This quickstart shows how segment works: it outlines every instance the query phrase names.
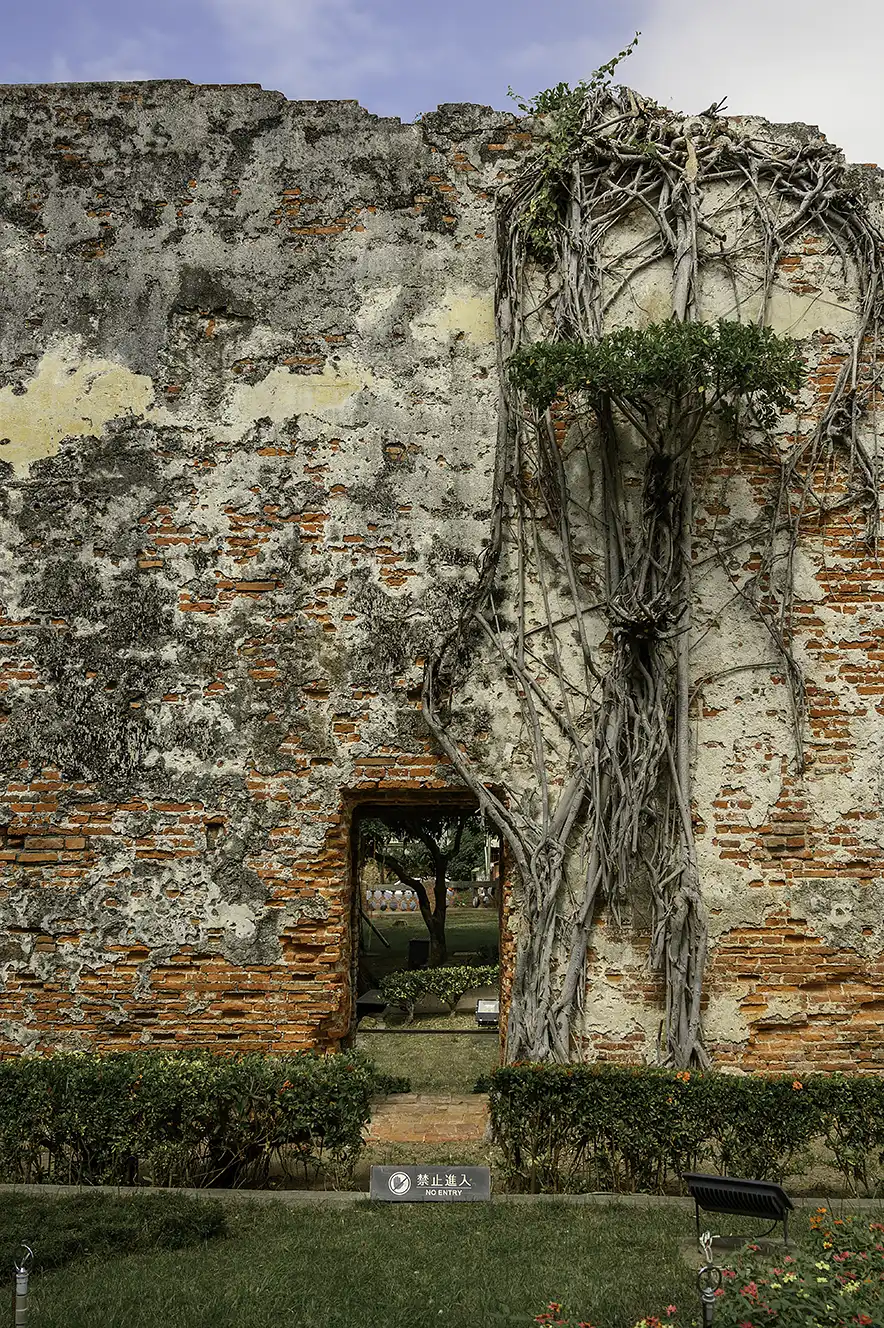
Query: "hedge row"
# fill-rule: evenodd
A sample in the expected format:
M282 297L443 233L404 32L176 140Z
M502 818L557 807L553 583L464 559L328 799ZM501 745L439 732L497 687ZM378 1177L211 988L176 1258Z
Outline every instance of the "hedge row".
M323 1168L337 1181L347 1179L363 1145L362 1130L370 1118L370 1099L380 1086L372 1063L358 1054L272 1056L259 1054L221 1055L205 1051L174 1053L148 1051L117 1053L65 1053L0 1061L0 1180L5 1182L185 1186L264 1185L273 1162L288 1176L313 1177Z
M599 1190L661 1192L677 1188L683 1173L699 1170L775 1181L800 1171L811 1150L824 1143L851 1193L884 1193L884 1078L816 1074L803 1079L604 1065L563 1066L522 1064L502 1067L490 1076L490 1107L493 1135L502 1153L508 1182L517 1188L535 1191Z
M412 1013L416 1002L424 996L430 994L434 995L453 1010L457 1003L466 992L479 987L494 985L499 981L499 965L474 965L470 966L441 966L423 969L401 970L390 973L381 981L381 993L388 1003L398 1005Z

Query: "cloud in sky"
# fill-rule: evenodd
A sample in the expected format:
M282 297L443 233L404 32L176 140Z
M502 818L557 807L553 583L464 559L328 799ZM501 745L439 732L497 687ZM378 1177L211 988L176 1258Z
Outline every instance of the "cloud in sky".
M49 62L49 79L54 82L87 81L138 81L150 78L158 62L156 57L162 50L163 43L161 35L148 30L137 39L125 38L116 46L102 52L73 59L62 51L53 52Z
M884 31L884 4L879 0L844 0L835 8L823 0L745 0L727 6L710 0L628 0L616 7L616 26L607 32L607 44L602 50L592 23L566 32L559 23L550 24L551 38L539 34L510 55L511 67L523 65L538 87L549 86L563 77L573 82L621 49L638 28L642 34L637 50L617 73L621 80L676 109L697 112L727 94L730 114L757 114L777 122L802 121L817 125L854 160L884 162L884 81L880 73Z
M248 0L207 0L207 7L217 19L226 45L238 52L239 64L252 66L265 86L279 87L289 96L305 98L355 97L361 89L379 82L395 88L402 58L411 45L409 27L389 25L380 5L376 7L356 0Z
M433 7L424 0L153 0L149 11L134 0L42 0L41 5L13 5L5 22L0 81L40 81L183 76L195 82L259 82L295 98L357 98L371 111L411 118L443 101L469 100L504 107L509 82L527 96L562 79L577 81L625 45L636 28L643 30L639 48L620 72L623 80L677 108L696 111L727 93L730 111L816 123L855 160L884 160L884 84L878 69L884 37L884 6L880 0L843 0L834 10L829 0L746 0L727 6L711 0L475 0L449 0Z
M39 4L18 3L4 17L4 41L0 51L0 82L126 81L160 77L186 77L185 66L199 63L194 58L201 49L199 26L193 22L193 0L153 0L149 8L129 0L40 0Z
M762 114L774 120L815 122L855 160L884 160L884 84L879 71L884 35L884 7L879 0L844 0L834 13L830 0L742 0L739 5L714 4L707 0L624 0L613 6L606 0L488 0L451 0L441 9L403 0L249 0L206 0L232 42L260 80L278 86L290 96L358 96L369 109L408 117L441 101L466 99L504 105L509 82L528 94L563 79L578 80L625 45L638 27L643 31L639 47L622 70L623 79L680 109L699 110L727 93L731 112Z
M239 66L255 70L254 76L294 97L358 97L369 110L410 119L441 102L463 100L505 106L507 83L525 75L529 94L543 86L553 55L536 37L538 25L536 0L453 0L438 8L402 0L250 0L247 8L241 0L204 0L223 30L227 44L237 50ZM555 30L574 33L583 54L579 72L586 72L608 56L613 31L608 0L551 0L548 8Z
M640 47L625 68L625 78L663 102L696 112L727 93L729 112L736 114L756 113L781 123L798 120L818 125L829 138L844 148L850 160L884 162L884 81L881 76L881 50L884 43L884 7L879 0L842 0L837 6L818 0L741 0L738 5L710 4L708 0L655 0L646 14Z

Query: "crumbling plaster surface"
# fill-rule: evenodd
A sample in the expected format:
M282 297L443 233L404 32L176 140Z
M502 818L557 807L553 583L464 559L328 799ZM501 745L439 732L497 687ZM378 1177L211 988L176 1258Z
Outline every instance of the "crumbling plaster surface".
M288 103L274 92L161 84L5 89L0 120L6 172L0 209L0 453L5 581L3 707L4 1028L12 1045L77 1036L118 1043L166 1036L285 1046L334 1040L349 1029L349 904L343 788L372 790L384 776L370 764L389 752L394 784L451 782L429 748L414 706L422 642L449 622L485 527L496 415L491 187L522 148L513 118L478 108L443 108L415 126L370 116L354 103Z
M8 1047L175 1041L280 1047L335 1044L348 1032L352 999L348 816L359 796L457 786L418 713L422 653L458 612L487 536L498 397L494 335L494 195L531 145L525 122L475 106L444 107L412 126L371 116L354 103L293 103L257 88L203 88L180 83L10 88L0 92L0 138L6 171L0 196L0 539L3 548L2 719L0 1034ZM874 1067L884 980L880 862L882 590L878 566L860 553L849 522L801 548L797 653L811 683L808 775L795 779L786 698L772 667L709 681L697 692L697 829L714 946L707 1028L716 1054L737 1066L827 1062ZM587 1055L654 1056L660 1016L659 985L646 968L647 920L639 911L618 921L600 916L582 1027ZM813 235L778 282L773 307L781 328L801 335L817 380L849 324L852 294L832 284ZM506 686L481 658L459 716L465 745L488 779L530 796L532 769ZM701 577L702 614L715 625L695 646L696 679L770 650L719 573ZM707 475L698 519L738 527L758 512L762 488L743 458L731 458L725 471ZM617 317L652 318L659 287L645 277ZM709 316L731 312L713 272L706 294ZM804 398L810 411L821 388L812 378Z

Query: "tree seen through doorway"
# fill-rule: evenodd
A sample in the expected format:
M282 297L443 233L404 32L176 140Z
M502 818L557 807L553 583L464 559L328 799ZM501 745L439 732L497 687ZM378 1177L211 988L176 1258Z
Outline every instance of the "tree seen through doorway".
M472 809L427 810L422 808L403 808L367 818L361 824L360 844L363 862L373 860L386 873L392 874L404 887L413 891L429 936L429 963L431 967L446 963L448 955L446 931L448 881L470 879L485 866L486 834L480 814ZM425 882L428 877L433 881L432 901Z

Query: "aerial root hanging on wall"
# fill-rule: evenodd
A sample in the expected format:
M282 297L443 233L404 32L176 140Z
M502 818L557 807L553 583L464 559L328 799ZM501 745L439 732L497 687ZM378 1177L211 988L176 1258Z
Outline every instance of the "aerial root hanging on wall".
M711 115L686 119L620 88L593 84L546 122L551 136L499 204L497 319L502 398L490 539L474 590L451 633L430 652L425 669L422 710L437 740L508 843L518 881L520 925L507 1038L509 1059L568 1059L579 1053L574 1020L585 999L586 959L594 913L602 901L617 915L638 880L647 883L653 903L651 959L666 988L660 1060L680 1067L707 1063L700 1018L708 938L692 819L690 707L692 703L691 650L698 551L693 519L693 445L706 421L702 407L683 400L669 418L644 419L622 403L534 408L510 381L511 358L540 341L592 344L602 339L622 298L646 272L665 263L671 282L671 317L684 324L703 320L703 274L714 265L731 283L738 320L748 271L758 278L752 321L767 324L778 266L795 239L811 230L825 238L843 281L857 292L857 320L830 396L789 438L747 409L733 429L742 449L757 456L774 476L765 511L739 541L760 549L760 567L742 580L732 567L733 548L711 543L702 556L722 569L735 595L763 626L790 694L798 771L803 767L803 678L792 648L793 567L800 529L841 506L864 513L862 538L874 544L878 528L878 459L860 427L878 392L877 332L881 309L881 236L848 181L839 152L819 139L787 144ZM518 700L536 781L536 796L497 798L458 740L452 706L478 645ZM651 221L626 250L612 252L608 237L639 215ZM586 626L593 615L603 618L607 646L592 646ZM592 478L598 511L574 479L579 473ZM576 651L563 649L562 626L576 638ZM582 536L595 532L591 558ZM839 485L826 483L837 466Z

